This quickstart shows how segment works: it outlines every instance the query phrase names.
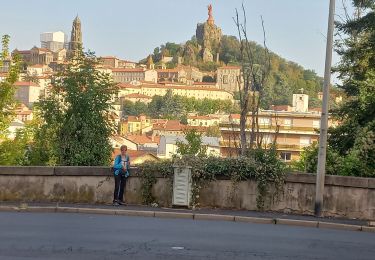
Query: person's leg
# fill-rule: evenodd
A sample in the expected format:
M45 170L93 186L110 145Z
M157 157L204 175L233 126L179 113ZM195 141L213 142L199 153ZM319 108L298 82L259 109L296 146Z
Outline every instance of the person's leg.
M119 199L119 191L121 179L120 173L119 175L114 175L115 182L114 195L113 201L114 203L118 201Z
M126 183L126 179L125 176L121 175L121 181L119 186L120 186L119 196L118 198L120 202L124 202L123 196L124 196L125 187Z

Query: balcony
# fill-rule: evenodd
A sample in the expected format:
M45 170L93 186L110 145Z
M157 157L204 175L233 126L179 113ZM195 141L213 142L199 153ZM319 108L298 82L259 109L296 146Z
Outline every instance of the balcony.
M278 143L277 144L277 150L288 151L297 151L299 152L303 150L303 148L307 146L307 145L294 144ZM223 140L219 142L220 146L220 147L227 148L237 148L241 147L240 141L238 140ZM267 144L267 148L271 148L271 144Z

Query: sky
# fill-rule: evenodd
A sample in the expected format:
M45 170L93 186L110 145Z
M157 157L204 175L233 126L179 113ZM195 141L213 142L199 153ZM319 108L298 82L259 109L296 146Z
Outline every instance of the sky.
M60 30L68 34L69 38L73 19L78 14L82 23L83 38L84 48L95 51L98 56L113 55L126 60L138 61L153 52L154 48L166 42L182 43L194 36L197 23L207 21L207 5L212 3L215 22L222 29L224 35L236 35L236 28L232 19L235 14L235 8L241 8L242 2L246 8L249 39L259 43L263 42L263 35L260 16L264 19L266 34L266 41L269 49L286 59L297 63L308 69L313 69L322 77L324 71L325 51L329 0L180 0L67 0L61 1L39 0L7 0L1 2L0 15L0 35L7 34L11 36L10 48L27 49L40 45L40 33ZM341 1L336 1L336 14L340 16L343 12ZM338 56L334 54L334 64L339 60Z

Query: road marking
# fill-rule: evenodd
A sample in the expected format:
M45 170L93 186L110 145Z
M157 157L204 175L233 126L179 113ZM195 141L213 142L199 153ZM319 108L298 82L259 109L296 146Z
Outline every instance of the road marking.
M174 250L182 250L185 248L183 247L175 246L177 247L170 247Z

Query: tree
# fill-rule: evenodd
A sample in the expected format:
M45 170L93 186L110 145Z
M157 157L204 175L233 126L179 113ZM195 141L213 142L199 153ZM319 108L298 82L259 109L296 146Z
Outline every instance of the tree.
M6 132L12 119L13 111L15 107L16 103L14 99L14 91L15 93L14 83L18 80L19 74L19 68L20 60L17 55L9 62L10 56L9 55L9 46L10 36L5 34L2 38L2 51L0 55L0 67L3 66L5 61L8 61L9 63L8 75L0 84L0 138L4 138Z
M233 19L237 28L240 45L241 77L238 78L238 84L240 87L239 91L241 112L240 113L240 131L241 153L242 157L246 155L248 149L251 150L255 147L261 147L261 139L259 133L258 114L262 98L264 95L264 86L270 71L270 58L267 46L266 45L265 33L263 19L262 20L262 25L264 36L264 51L260 56L262 57L256 57L250 41L248 40L245 8L243 4L242 5L243 20L241 23L237 8L236 11L236 15ZM247 142L247 137L246 132L248 116L249 111L250 112L251 122L250 120L251 125L249 142ZM257 64L256 60L260 60Z
M186 142L181 141L177 141L176 143L177 147L177 153L180 155L194 155L200 157L204 157L206 156L207 146L203 145L202 142L202 134L199 133L194 129L190 130L188 130L184 133L185 135Z
M339 65L334 69L342 83L338 84L338 87L343 90L346 97L342 105L332 111L335 118L342 123L337 127L330 129L329 144L334 149L342 156L348 156L352 158L357 155L365 164L366 170L375 174L375 165L374 161L375 147L375 70L375 0L354 0L353 4L356 10L356 14L352 17L346 14L346 20L336 23L341 39L336 43L337 51L341 58Z
M39 84L39 80L36 74L32 74L28 73L24 75L22 79L23 81L32 82L36 84Z
M75 57L72 61L54 80L50 89L50 94L40 101L39 105L43 122L40 130L50 133L50 137L55 155L56 153L57 164L64 165L85 165L89 166L96 165L109 165L112 150L109 138L115 130L113 122L111 118L112 99L117 90L117 86L113 82L110 75L99 71L94 68L99 63L94 54L90 53L81 53Z

